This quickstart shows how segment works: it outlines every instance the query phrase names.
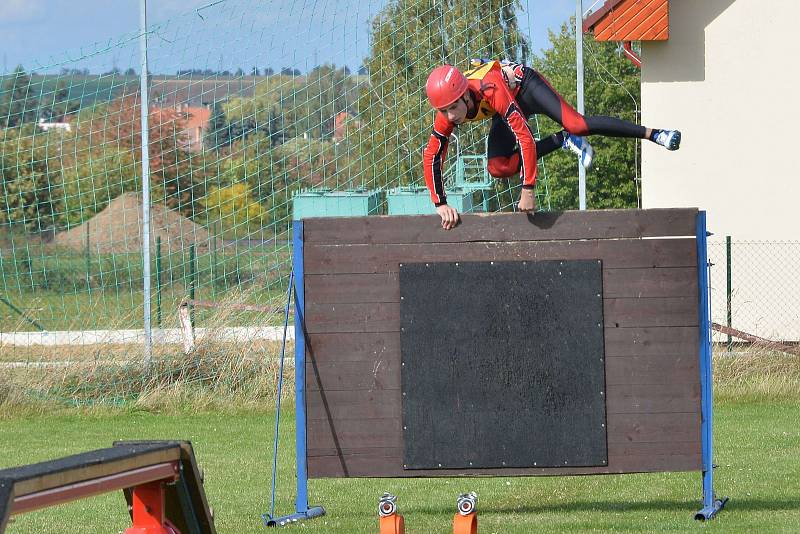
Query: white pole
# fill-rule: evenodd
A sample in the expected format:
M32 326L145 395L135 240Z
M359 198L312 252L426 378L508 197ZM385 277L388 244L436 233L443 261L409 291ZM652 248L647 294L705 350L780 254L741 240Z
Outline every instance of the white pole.
M144 355L144 366L149 368L152 352L151 304L150 306L151 288L150 251L150 197L149 132L148 68L147 53L147 27L146 0L140 0L140 71L141 137L142 179L142 239L144 308L143 312L145 340Z
M576 41L577 92L577 110L580 114L584 115L584 76L583 53L582 24L583 20L582 7L582 0L576 0L576 19L575 23ZM579 189L579 206L580 210L586 210L586 173L584 168L579 160L578 165Z

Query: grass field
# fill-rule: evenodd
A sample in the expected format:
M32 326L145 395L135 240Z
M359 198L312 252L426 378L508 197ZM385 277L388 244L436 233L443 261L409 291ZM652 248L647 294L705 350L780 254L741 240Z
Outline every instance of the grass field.
M377 500L384 490L398 494L408 533L449 533L457 494L474 489L479 493L479 533L586 532L800 532L800 408L796 401L718 402L715 410L716 486L718 493L732 499L716 520L702 524L691 518L700 507L701 485L699 473L678 473L585 477L430 479L411 480L389 479L311 480L310 503L325 506L328 515L289 528L294 531L336 533L378 532ZM0 420L0 464L3 468L108 446L116 439L190 439L205 475L208 499L214 510L219 533L261 532L260 514L269 510L273 413L244 413L156 414L123 410L43 416L13 415ZM10 533L123 532L129 525L122 493L118 492L16 517L6 531ZM282 421L281 460L279 466L277 513L293 512L294 485L292 415L286 412Z
M0 231L0 332L36 331L41 327L49 331L82 330L143 329L143 255L136 253L110 253L86 255L63 247L35 242L25 233ZM245 242L231 241L222 247L223 239L219 237L220 249L216 252L201 251L196 257L193 270L190 265L190 254L187 250L163 254L158 262L153 254L151 268L151 317L154 327L172 328L177 327L177 308L180 302L189 297L193 285L195 300L272 306L277 302L279 307L285 300L290 260L288 248L250 247ZM251 312L236 313L226 312L226 326L249 325L257 316ZM219 314L218 310L197 309L195 315L200 323L207 322Z
M36 321L48 331L138 329L143 329L143 293L139 291L62 293L55 291L39 291L35 295L15 294L5 296L17 307L25 311L26 316ZM243 290L213 291L206 288L196 292L196 299L222 304L230 303L266 306L273 311L283 310L286 298L285 290L263 290L251 287ZM195 312L196 326L203 326L269 326L283 324L283 314L197 308ZM160 307L154 290L151 299L151 323L154 328L179 328L178 311L179 304L188 297L188 292L183 286L173 285L162 289ZM37 328L6 305L0 304L0 332L36 332ZM216 319L223 312L226 322L222 325Z

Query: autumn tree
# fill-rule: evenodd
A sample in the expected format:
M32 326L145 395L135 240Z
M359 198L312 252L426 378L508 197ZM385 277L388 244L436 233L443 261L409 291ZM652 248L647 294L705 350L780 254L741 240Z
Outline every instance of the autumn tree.
M186 140L183 131L185 116L174 109L152 107L148 116L150 178L154 202L164 202L169 208L189 217L202 210L199 202L203 196L204 175L201 167L192 164L193 157L186 149ZM97 107L88 118L87 124L81 126L81 133L92 137L95 145L99 144L118 147L131 152L138 167L141 153L141 105L137 96L128 96Z

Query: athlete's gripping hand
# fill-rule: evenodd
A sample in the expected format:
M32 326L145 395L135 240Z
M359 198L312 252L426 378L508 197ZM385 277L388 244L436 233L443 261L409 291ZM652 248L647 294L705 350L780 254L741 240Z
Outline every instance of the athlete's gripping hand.
M442 226L445 230L449 230L455 227L460 221L460 217L458 211L446 204L442 204L435 209L440 216L442 221Z
M521 192L518 208L521 212L534 212L536 203L535 200L534 189L530 188L523 188Z

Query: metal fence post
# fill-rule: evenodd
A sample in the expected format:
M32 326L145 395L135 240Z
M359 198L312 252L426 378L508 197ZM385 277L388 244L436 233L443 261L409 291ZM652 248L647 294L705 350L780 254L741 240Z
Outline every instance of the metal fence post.
M156 271L155 275L156 287L156 309L157 325L160 329L162 322L161 299L161 271L162 267L161 262L161 236L156 236L156 256L155 267Z
M197 283L197 276L195 263L196 259L195 250L195 245L191 244L189 248L189 264L190 273L189 271L190 280L189 297L190 301L189 307L191 324L193 329L195 324L194 310L195 290Z
M218 253L217 249L218 243L219 221L214 221L212 228L212 250L211 273L211 283L212 295L216 298L216 281L215 277L218 272L217 264L218 258Z
M727 281L726 286L727 322L728 329L732 327L732 253L731 236L726 236L726 277ZM728 352L731 352L733 343L731 334L727 334L727 348Z
M140 0L140 94L141 119L142 195L142 226L143 280L143 322L145 338L144 357L144 366L149 368L152 352L152 342L151 307L150 302L151 294L150 251L150 189L149 142L149 114L148 81L147 38L147 0Z
M87 220L85 224L86 228L86 237L85 235L86 243L85 251L86 263L86 281L87 291L91 291L91 262L90 239L90 220Z

